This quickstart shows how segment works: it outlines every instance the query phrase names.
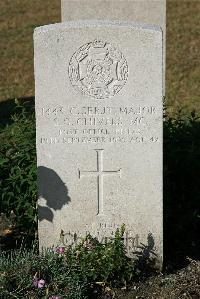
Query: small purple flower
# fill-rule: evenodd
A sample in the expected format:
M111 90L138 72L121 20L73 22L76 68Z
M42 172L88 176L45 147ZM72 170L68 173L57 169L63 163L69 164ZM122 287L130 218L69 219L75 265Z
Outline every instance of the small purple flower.
M35 278L33 280L33 284L36 288L38 285L38 280L39 279Z
M50 296L49 299L61 299L61 297L59 296Z
M45 284L45 280L36 278L35 276L33 280L33 285L38 288L43 288Z
M65 247L64 246L60 246L55 249L56 253L63 254L65 251Z
M39 280L38 281L38 288L43 288L45 284L45 280L41 279Z

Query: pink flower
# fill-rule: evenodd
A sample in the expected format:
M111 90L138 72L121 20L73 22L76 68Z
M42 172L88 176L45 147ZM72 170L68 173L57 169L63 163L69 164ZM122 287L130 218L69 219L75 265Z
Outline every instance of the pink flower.
M43 288L45 284L45 280L41 279L39 280L38 281L38 288Z
M57 247L55 251L57 252L55 253L63 254L65 251L65 247L64 246L60 246L58 247Z
M59 296L53 296L49 297L49 299L61 299L61 297Z
M38 280L39 279L35 278L33 280L33 284L36 288L38 285Z
M45 280L41 279L37 279L35 276L33 280L33 285L38 288L43 288L45 284Z

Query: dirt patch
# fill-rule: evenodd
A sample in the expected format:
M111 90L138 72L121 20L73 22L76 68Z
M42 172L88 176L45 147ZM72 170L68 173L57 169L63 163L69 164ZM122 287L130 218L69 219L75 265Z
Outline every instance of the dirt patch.
M200 297L200 263L194 260L188 259L189 265L183 269L173 274L160 274L156 276L150 278L145 281L141 281L137 283L135 283L131 290L127 291L117 291L115 299L177 299L186 299L184 298L199 299Z

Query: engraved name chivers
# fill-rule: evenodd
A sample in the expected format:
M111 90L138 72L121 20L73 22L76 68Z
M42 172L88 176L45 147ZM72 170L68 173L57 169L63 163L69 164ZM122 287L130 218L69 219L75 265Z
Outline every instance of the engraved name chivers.
M96 99L104 99L112 97L116 94L122 89L126 82L128 77L128 67L126 59L123 55L119 50L109 43L96 39L95 41L87 43L79 48L73 55L70 61L68 70L71 83L73 87L83 94L90 96Z

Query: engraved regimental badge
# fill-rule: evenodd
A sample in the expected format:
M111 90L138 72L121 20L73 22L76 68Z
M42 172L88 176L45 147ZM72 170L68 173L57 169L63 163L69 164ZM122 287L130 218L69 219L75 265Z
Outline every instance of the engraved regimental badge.
M96 40L80 47L73 55L70 61L69 66L69 76L71 83L74 87L76 89L83 94L90 96L96 99L106 99L111 97L118 93L122 89L126 82L128 77L128 67L127 62L125 58L121 52L109 43L100 40Z

